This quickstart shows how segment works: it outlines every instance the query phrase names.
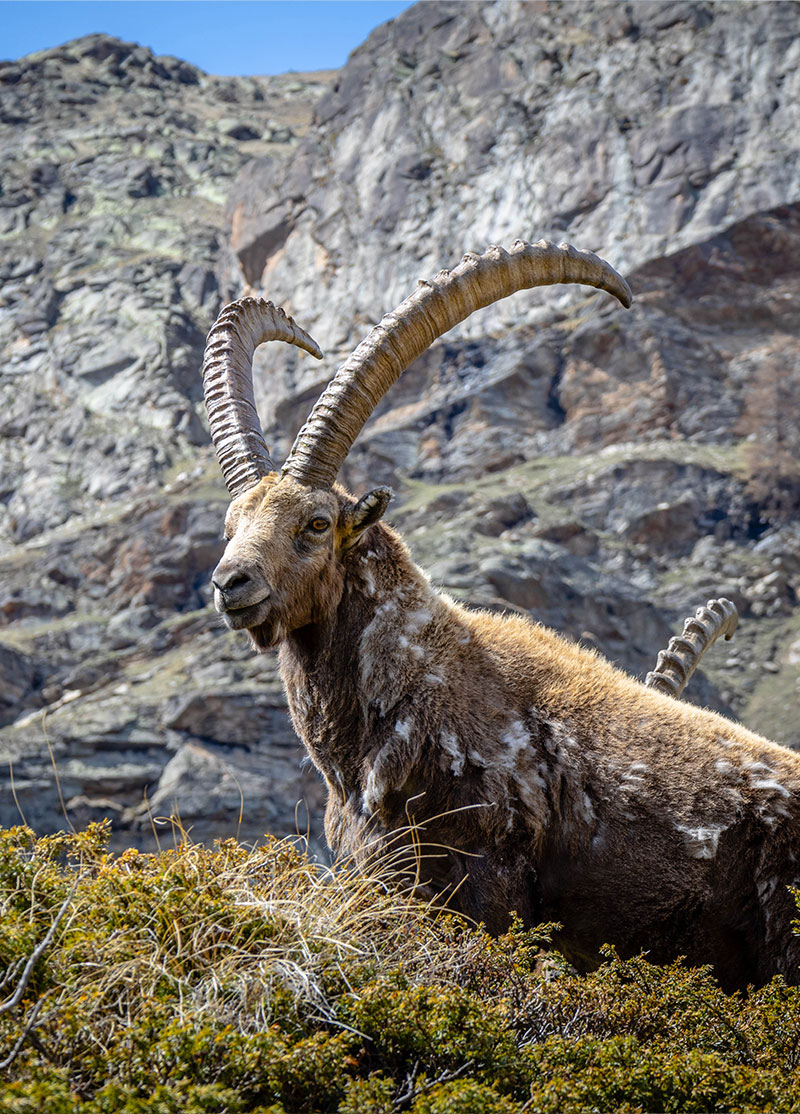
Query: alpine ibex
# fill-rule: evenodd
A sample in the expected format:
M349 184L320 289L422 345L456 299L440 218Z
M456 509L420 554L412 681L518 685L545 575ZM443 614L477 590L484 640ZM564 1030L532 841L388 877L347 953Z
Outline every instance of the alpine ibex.
M800 757L721 717L638 683L599 656L522 617L473 612L433 589L396 532L381 522L392 492L381 486L356 499L334 481L366 418L405 368L439 336L480 307L531 286L576 282L598 287L630 306L629 286L605 261L566 245L516 243L509 252L495 246L424 283L369 333L325 388L280 470L271 461L254 404L251 363L256 345L278 338L320 357L318 345L283 312L261 299L245 298L224 309L209 335L203 370L211 434L232 499L224 527L229 544L213 575L215 604L230 629L246 629L257 651L278 647L293 724L329 787L325 832L333 849L360 855L411 836L437 848L423 855L421 881L494 932L504 930L513 909L528 923L562 922L559 946L581 968L597 962L599 945L612 941L626 955L645 948L656 962L684 954L691 963L712 963L727 989L765 980L776 972L797 981L800 941L790 930L795 908L788 887L800 883Z

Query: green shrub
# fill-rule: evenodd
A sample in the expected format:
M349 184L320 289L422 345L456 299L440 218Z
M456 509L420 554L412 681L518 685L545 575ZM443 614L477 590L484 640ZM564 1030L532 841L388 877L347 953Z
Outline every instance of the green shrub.
M491 1086L471 1080L438 1084L416 1099L410 1109L413 1114L517 1114L521 1109L520 1104L512 1101L500 1094Z
M393 1079L384 1077L383 1073L378 1072L365 1078L353 1078L347 1081L344 1097L338 1108L338 1114L394 1114L396 1107L394 1100L397 1085Z
M270 841L253 852L229 840L209 848L188 845L156 855L107 853L105 827L96 824L82 833L37 839L26 828L0 832L0 1058L4 1064L0 1111L16 1114L178 1114L214 1112L272 1114L507 1114L526 1111L788 1111L800 1109L800 990L778 980L748 995L724 995L708 969L650 965L644 957L622 959L610 948L599 970L579 977L554 954L541 961L551 926L530 932L515 921L499 940L445 912L431 910L380 877L366 877L347 867L325 871L288 842Z

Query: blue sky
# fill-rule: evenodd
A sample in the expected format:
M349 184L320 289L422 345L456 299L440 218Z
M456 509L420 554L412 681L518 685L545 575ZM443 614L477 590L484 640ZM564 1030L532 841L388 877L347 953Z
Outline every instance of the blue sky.
M31 52L55 46L82 35L100 31L151 47L156 53L176 55L214 74L266 74L332 68L343 65L349 53L363 41L372 29L411 6L411 0L0 0L0 60L14 59Z

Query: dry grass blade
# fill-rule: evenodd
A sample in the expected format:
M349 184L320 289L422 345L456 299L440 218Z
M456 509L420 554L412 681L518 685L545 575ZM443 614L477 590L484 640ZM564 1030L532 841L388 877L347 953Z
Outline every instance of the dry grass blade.
M17 810L24 826L28 828L28 823L18 797L14 776L14 770L13 761L8 760L10 781L12 793Z
M67 810L62 790L54 753L47 731L46 720L49 709L45 708L42 713L42 728L54 776L62 812L68 826L74 835L75 830Z

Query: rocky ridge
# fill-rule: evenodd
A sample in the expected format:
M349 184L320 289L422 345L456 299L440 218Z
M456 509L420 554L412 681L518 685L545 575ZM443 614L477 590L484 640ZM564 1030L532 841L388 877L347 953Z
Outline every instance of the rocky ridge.
M797 4L727 4L451 4L419 4L374 33L338 74L233 79L211 77L184 63L97 35L0 68L0 345L0 724L0 753L15 764L0 823L24 814L40 831L63 823L53 763L73 822L112 815L118 844L153 845L160 817L176 812L195 838L305 829L294 803L304 797L317 827L322 794L315 772L301 767L272 658L252 658L246 642L223 632L209 608L208 575L218 557L226 496L205 439L197 373L204 335L223 300L254 288L292 311L330 353L322 368L287 349L257 357L257 396L278 455L287 447L324 380L377 317L465 249L548 234L602 252L629 277L637 302L628 314L577 287L525 293L477 315L419 359L387 397L347 461L347 483L392 482L399 493L392 517L437 583L474 604L528 610L642 675L683 616L711 595L728 594L742 612L742 628L688 693L796 746L800 634L797 442L800 212Z

